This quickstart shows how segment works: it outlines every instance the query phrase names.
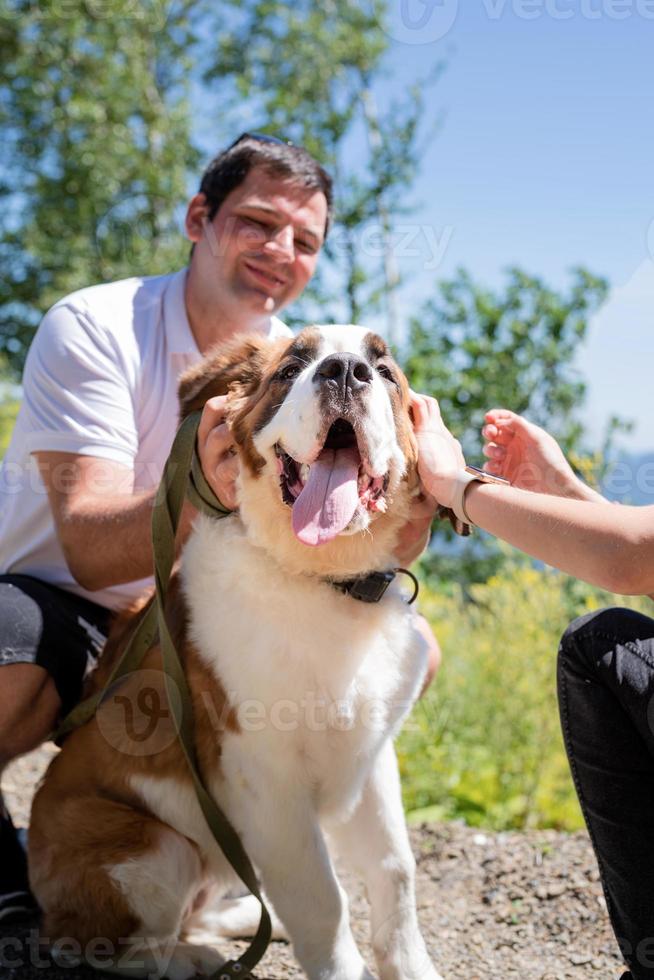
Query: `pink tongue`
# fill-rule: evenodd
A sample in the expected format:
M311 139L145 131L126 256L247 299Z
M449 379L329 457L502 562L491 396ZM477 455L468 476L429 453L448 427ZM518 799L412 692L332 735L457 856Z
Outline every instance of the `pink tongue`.
M343 449L337 450L325 449L310 468L308 480L294 503L292 511L292 522L294 533L305 544L315 546L331 540L343 530L351 521L359 502L357 482L360 459L357 449Z

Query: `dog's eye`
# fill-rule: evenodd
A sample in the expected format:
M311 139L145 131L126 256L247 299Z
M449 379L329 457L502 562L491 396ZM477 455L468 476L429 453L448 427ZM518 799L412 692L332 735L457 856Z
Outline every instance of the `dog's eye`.
M277 377L281 380L290 380L296 377L300 372L300 366L297 364L290 364L278 371Z
M377 370L381 377L395 384L395 378L390 368L382 363L377 365Z

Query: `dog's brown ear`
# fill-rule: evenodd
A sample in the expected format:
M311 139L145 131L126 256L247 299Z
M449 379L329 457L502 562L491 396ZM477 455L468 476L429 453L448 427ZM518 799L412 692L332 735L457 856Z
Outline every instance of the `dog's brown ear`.
M261 380L271 357L281 344L258 336L242 335L209 351L203 360L183 374L179 382L180 419L195 411L201 410L209 398L234 392L245 397L254 391Z

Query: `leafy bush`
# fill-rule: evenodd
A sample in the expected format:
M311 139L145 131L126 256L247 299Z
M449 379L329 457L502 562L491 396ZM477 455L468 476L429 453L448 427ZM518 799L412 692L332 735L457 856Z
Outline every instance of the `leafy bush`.
M571 618L606 605L627 605L648 612L648 600L612 596L553 572L517 564L483 584L471 585L465 595L458 587L447 594L423 589L421 610L431 622L443 650L443 666L429 692L416 707L399 740L398 747L407 810L417 818L464 819L467 823L497 829L540 827L574 829L583 825L560 733L556 695L556 653L560 637Z

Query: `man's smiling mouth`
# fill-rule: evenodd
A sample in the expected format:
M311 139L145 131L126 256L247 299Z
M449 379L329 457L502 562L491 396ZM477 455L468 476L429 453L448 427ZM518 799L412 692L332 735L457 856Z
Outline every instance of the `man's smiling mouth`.
M286 284L286 280L281 278L271 271L263 269L249 262L244 262L245 267L254 277L264 285L274 288L278 288L282 287Z

